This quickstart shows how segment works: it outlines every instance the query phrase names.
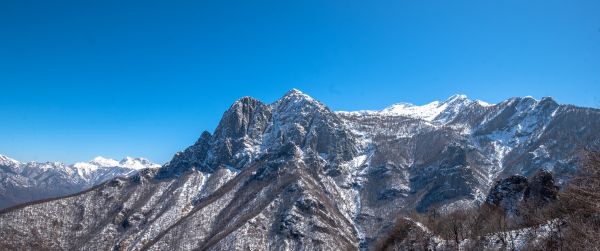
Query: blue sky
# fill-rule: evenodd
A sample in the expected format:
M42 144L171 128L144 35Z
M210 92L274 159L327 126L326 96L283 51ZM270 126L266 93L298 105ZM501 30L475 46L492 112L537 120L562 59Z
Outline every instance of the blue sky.
M252 96L271 103L291 88L297 88L322 101L335 110L380 109L398 101L422 104L458 93L490 102L497 102L512 96L552 96L560 102L595 107L600 105L600 1L263 1L48 1L2 0L0 6L0 153L25 161L84 161L99 155L121 159L125 155L146 157L157 162L167 162L175 152L193 143L203 130L213 131L223 112L240 96Z

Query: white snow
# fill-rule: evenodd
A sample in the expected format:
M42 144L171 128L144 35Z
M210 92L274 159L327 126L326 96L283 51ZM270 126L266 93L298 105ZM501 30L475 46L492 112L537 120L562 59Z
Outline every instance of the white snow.
M101 156L99 156L88 162L80 162L73 164L74 167L82 169L88 169L93 170L99 168L119 167L128 169L139 170L147 168L156 168L160 167L160 165L152 162L144 158L140 158L126 157L119 161L110 158L106 158Z
M0 155L0 165L5 165L9 166L10 165L17 165L22 164L19 161L15 160L4 155Z
M73 168L74 167L79 170L97 170L98 168L98 166L90 163L80 162L78 163L73 164Z
M466 95L457 94L450 97L445 101L442 102L438 101L434 101L424 105L416 105L409 103L398 103L378 111L372 110L346 111L338 111L335 113L350 115L368 115L391 116L401 116L444 124L448 122L457 114L469 104L476 103L483 107L493 106L493 105L480 100L469 100Z
M118 161L113 159L107 158L101 156L97 156L99 157L96 157L88 163L100 167L114 167L119 166L119 162Z
M475 100L475 102L481 106L486 107L492 106L495 104L491 104L481 100Z
M134 158L127 156L118 163L119 165L117 166L138 170L146 168L157 168L161 166L158 164L153 163L150 161L144 158Z
M428 121L432 121L436 117L445 109L447 105L439 102L440 101L435 101L425 105L417 106L412 104L404 103L395 104L389 107L382 110L379 114L383 115L392 116L404 116L422 119Z
M404 116L414 118L422 119L427 121L431 121L445 109L446 105L437 101L435 101L428 104L420 106L408 103L400 103L394 104L384 109L379 111L367 110L363 110L350 112L344 111L339 111L336 113L342 113L356 115L369 115L392 116Z

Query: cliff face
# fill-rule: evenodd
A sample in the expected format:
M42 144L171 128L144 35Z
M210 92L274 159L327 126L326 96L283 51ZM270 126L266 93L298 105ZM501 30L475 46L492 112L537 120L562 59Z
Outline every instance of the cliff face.
M433 207L449 210L483 203L496 180L517 174L527 177L542 169L553 171L559 183L567 179L578 166L577 150L595 143L600 132L600 110L559 105L548 97L539 101L528 98L516 98L494 105L457 96L421 107L401 104L379 111L333 112L323 104L294 89L270 105L248 97L236 101L224 115L213 135L205 131L194 145L176 154L169 163L157 170L146 170L132 177L115 179L77 195L3 211L0 215L0 249L35 249L43 247L54 249L118 250L165 249L270 249L323 249L330 250L372 248L378 235L392 224L398 215L414 210L425 211ZM547 186L527 185L522 194L543 194ZM536 184L546 184L542 176Z
M497 181L490 191L486 199L486 203L492 205L502 208L505 211L511 214L517 214L519 210L519 207L524 206L525 203L529 203L539 209L548 203L556 200L559 191L558 186L555 185L555 180L552 174L546 170L539 170L529 179L520 175L513 175Z

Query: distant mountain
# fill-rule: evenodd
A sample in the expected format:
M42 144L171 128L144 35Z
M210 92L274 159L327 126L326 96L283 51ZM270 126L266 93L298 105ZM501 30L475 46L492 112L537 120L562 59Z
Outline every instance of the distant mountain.
M82 162L71 165L67 165L57 162L48 162L42 163L34 162L22 163L6 156L0 155L0 209L31 201L53 198L75 193L82 191L107 180L120 176L129 176L144 168L157 168L160 166L142 158L135 158L127 157L120 161L101 157L97 157L86 163Z
M514 175L522 175L525 190L537 191L538 178L526 179L537 173L550 173L559 185L565 182L582 165L579 153L582 149L599 146L600 110L559 104L552 99L512 98L494 105L458 95L422 106L401 103L379 111L335 112L320 102L297 90L291 90L273 104L266 104L250 97L241 98L226 111L214 133L203 132L195 144L176 154L170 162L157 169L146 169L128 178L118 178L76 195L6 210L0 212L0 237L0 249L165 250L314 250L344 250L373 249L378 237L388 232L398 217L414 211L424 212L434 209L448 212L455 209L475 206L489 200L504 203L502 184L512 188L511 182L498 182Z

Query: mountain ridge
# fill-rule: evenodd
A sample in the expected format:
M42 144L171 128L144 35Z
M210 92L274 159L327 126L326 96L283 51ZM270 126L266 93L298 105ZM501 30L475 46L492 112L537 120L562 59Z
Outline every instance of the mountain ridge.
M97 157L87 162L79 162L72 164L66 164L59 162L38 162L32 161L23 163L0 154L0 208L7 208L22 203L62 196L78 192L90 188L107 180L120 176L129 176L144 168L157 168L161 166L151 162L143 158L136 158L126 157L122 161L118 161L101 157Z

